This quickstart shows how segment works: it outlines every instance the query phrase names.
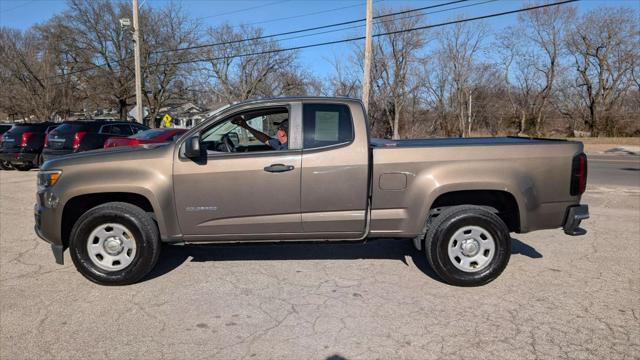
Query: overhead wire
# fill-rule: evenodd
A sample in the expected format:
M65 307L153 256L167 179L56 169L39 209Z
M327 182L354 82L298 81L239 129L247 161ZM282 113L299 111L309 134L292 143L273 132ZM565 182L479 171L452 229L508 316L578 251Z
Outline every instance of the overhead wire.
M149 53L151 55L173 52L192 50L209 47L219 46L271 38L288 35L291 35L305 32L352 24L365 21L366 17L361 19L353 20L331 24L307 28L273 34L257 36L255 37L222 42L196 45L188 47L173 49L156 50ZM380 15L373 17L373 19L377 19L400 15L455 4L470 1L468 0L457 0L449 2L433 5ZM103 63L97 64L81 69L71 71L65 74L58 74L51 77L59 77L72 75L100 68L109 65L108 61ZM132 55L121 60L112 59L112 62L119 63L131 59ZM446 11L455 10L455 8L443 10Z
M554 3L550 3L524 8L485 15L469 18L455 20L431 25L428 25L376 34L371 37L379 37L440 27L450 25L479 20L502 16L529 11L553 6L557 6L578 1L580 0L565 0ZM235 55L231 56L204 58L171 62L158 63L155 65L175 65L198 62L207 62L242 57L261 55L311 48L316 47L336 44L356 41L365 39L365 35L351 38L312 44L309 44L286 48L269 50Z
M285 48L268 50L234 55L230 56L214 57L208 57L196 59L167 62L162 62L151 64L152 66L171 65L176 65L200 62L209 62L228 59L270 54L304 49L356 41L365 39L365 36L358 36L345 39L303 45ZM491 18L513 14L570 3L580 1L578 0L565 0L560 2L550 3L513 10L495 13L468 18L455 20L436 24L428 25L388 32L375 34L371 37L378 37L434 28L461 23ZM65 74L66 76L81 72L88 71L88 68ZM402 13L407 13L410 11L403 11Z
M282 0L278 1L275 1L251 7L244 8L216 14L207 16L199 17L195 18L198 19L204 19L211 18L228 15L244 12L270 6L291 1L289 0Z

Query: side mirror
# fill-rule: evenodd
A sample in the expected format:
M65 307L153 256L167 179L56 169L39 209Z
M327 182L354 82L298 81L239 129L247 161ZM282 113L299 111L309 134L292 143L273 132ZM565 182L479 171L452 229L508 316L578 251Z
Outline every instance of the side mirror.
M199 135L195 135L190 137L185 141L185 146L184 153L186 157L191 158L196 158L201 156L200 140Z

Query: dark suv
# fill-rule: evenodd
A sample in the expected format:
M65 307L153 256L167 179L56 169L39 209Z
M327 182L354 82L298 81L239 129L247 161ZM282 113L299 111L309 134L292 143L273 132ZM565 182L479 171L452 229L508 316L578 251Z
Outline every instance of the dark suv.
M103 148L106 140L111 137L116 136L129 136L141 131L147 130L149 127L133 122L111 121L69 121L64 123L49 134L47 137L43 153L44 161L73 153L78 152Z
M0 152L0 159L20 171L27 171L42 164L42 152L45 141L45 137L47 133L57 126L57 124L46 122L40 123L31 123L15 124L6 132L2 136L2 140Z
M2 138L3 134L7 132L12 126L12 124L9 124L4 123L0 124L0 150L2 147ZM3 170L13 170L13 169L10 163L4 160L0 160L0 169Z

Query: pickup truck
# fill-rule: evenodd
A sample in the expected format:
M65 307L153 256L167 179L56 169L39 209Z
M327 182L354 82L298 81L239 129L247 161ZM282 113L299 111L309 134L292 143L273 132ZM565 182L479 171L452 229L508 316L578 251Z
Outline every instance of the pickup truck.
M542 229L563 228L566 235L584 235L580 222L589 217L587 205L579 203L586 186L587 160L580 142L513 137L404 140L371 140L366 115L361 101L351 99L302 97L247 101L220 109L172 143L113 148L79 153L45 162L38 174L37 203L35 207L35 232L50 244L57 262L63 264L63 253L66 248L79 272L93 282L109 285L134 284L151 271L157 261L162 243L196 244L203 243L307 241L362 241L368 238L412 239L416 249L423 251L432 269L447 283L460 286L478 286L492 281L505 269L511 254L511 232L524 233Z

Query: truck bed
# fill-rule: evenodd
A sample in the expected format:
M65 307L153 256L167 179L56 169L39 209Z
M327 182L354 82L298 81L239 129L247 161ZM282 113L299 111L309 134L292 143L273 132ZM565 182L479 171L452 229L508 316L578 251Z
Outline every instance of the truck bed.
M520 206L520 232L561 227L567 207L579 203L579 197L570 195L570 176L573 158L584 150L582 144L574 141L513 137L494 138L463 138L400 140L371 140L373 165L372 188L372 217L371 232L376 235L393 236L387 229L397 228L399 233L406 233L419 227L419 222L426 216L419 212L425 208L424 201L431 205L441 194L459 191L482 190L502 191L511 194ZM417 213L421 216L409 215Z
M562 143L567 143L571 141L559 139L549 139L509 136L507 137L483 137L461 138L434 138L420 139L398 140L392 140L375 138L371 140L370 144L374 147L427 147L444 146L489 145L532 145L539 144Z

